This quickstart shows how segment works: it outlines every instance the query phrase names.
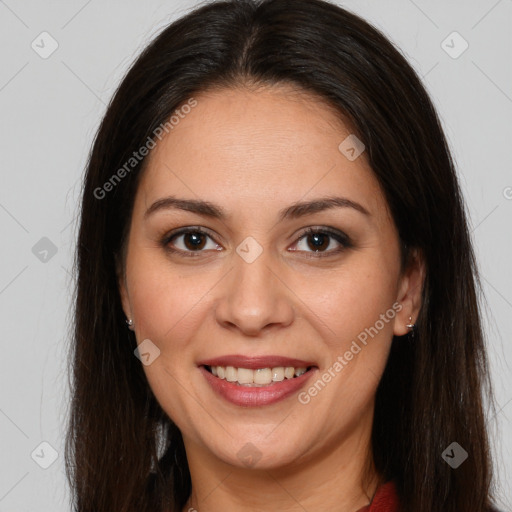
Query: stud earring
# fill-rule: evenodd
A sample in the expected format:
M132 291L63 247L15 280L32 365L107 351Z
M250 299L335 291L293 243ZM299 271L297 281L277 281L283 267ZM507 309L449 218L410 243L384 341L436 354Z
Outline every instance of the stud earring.
M410 340L411 342L414 341L415 337L416 323L415 325L412 321L412 317L410 315L409 319L409 323L405 326L410 329L409 336L410 334Z
M133 327L133 320L131 319L126 319L126 323L129 329L133 331L134 330Z

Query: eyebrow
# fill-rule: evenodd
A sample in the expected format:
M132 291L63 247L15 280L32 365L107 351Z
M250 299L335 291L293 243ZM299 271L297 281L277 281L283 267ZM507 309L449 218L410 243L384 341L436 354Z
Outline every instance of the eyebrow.
M304 202L298 202L279 211L279 221L298 218L330 209L337 208L351 208L367 216L371 216L368 210L358 203L347 198L341 197L326 197ZM229 217L223 208L208 201L189 199L182 199L171 196L156 200L144 213L144 219L158 211L173 209L188 211L200 215L221 220L225 220Z

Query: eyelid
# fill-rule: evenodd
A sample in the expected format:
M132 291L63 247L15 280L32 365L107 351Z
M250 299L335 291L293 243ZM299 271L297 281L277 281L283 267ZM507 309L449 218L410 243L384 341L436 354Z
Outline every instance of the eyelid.
M305 237L312 234L323 234L335 240L342 247L325 251L300 251L295 249L291 251L311 255L306 257L316 258L325 257L337 254L347 248L352 247L352 243L350 237L343 232L337 229L328 227L316 226L312 227L310 226L302 231L297 237L293 245L297 244ZM207 229L200 226L186 226L170 232L164 235L161 240L162 246L169 251L186 257L190 256L195 257L199 256L206 250L190 251L185 251L181 249L176 249L169 246L172 239L188 233L199 233L205 235L218 245L220 245L212 234Z
M337 242L341 246L336 249L332 249L327 251L296 251L304 254L304 257L311 257L315 258L320 257L325 257L335 255L348 248L352 247L353 245L350 237L343 232L337 229L328 227L316 226L306 228L298 237L294 245L298 244L303 238L309 235L318 234L326 235Z
M188 257L196 257L201 255L201 253L205 252L204 250L194 251L187 251L170 247L170 243L172 239L189 233L199 233L205 235L218 245L220 245L215 239L215 238L207 229L200 226L186 226L172 231L165 234L161 239L161 244L167 251Z

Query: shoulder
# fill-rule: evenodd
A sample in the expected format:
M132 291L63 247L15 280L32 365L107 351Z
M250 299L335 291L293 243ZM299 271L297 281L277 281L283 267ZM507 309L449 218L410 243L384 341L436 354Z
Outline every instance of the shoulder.
M399 506L399 500L395 484L392 480L382 484L381 484L377 490L371 503L367 510L370 512L394 512L398 510Z
M395 512L399 510L399 499L397 489L394 481L391 480L384 483L379 486L371 503L366 507L359 512ZM493 505L489 505L485 512L505 512Z

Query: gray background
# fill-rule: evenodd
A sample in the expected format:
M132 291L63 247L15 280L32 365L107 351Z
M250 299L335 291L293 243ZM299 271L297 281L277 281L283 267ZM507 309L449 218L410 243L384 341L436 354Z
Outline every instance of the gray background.
M0 512L28 511L57 512L69 510L69 493L64 476L63 443L68 398L66 362L71 298L71 270L80 182L92 138L107 104L124 72L144 45L169 22L198 3L193 1L153 1L135 2L0 0L0 139L1 155L0 220L2 243L0 277L1 346L0 371ZM367 19L391 38L403 51L423 79L436 104L456 160L471 219L472 231L481 270L485 299L485 322L497 402L497 414L489 418L504 509L512 511L512 372L512 279L509 265L512 258L510 220L512 213L511 136L512 94L512 0L432 1L421 0L351 1L342 4ZM34 40L39 52L51 50L49 36L38 36L45 30L58 42L58 49L45 60L30 46ZM464 42L451 34L456 30L470 46L460 55Z

